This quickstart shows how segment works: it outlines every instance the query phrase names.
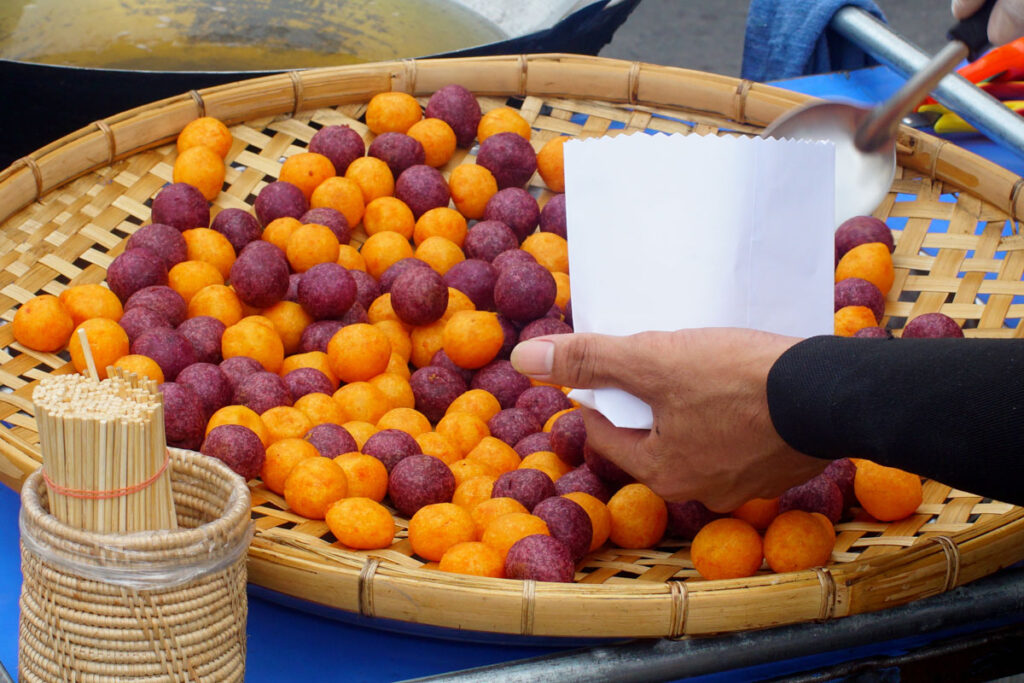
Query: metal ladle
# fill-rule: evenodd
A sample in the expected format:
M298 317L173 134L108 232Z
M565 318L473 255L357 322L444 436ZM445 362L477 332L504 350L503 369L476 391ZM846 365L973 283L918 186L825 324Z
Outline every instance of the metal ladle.
M814 102L794 108L771 123L763 133L763 137L805 139L832 141L835 146L835 226L854 216L870 214L888 193L895 173L896 160L895 139L898 126L902 118L924 99L940 80L966 58L987 45L987 24L995 0L989 0L980 10L951 29L948 35L953 39L919 71L914 74L892 97L871 109L839 102Z

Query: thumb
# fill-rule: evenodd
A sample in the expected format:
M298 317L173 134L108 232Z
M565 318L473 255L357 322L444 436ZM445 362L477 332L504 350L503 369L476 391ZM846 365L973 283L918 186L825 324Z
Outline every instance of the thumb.
M643 383L640 376L648 374L639 369L646 365L640 357L642 344L638 344L637 336L625 337L583 333L574 333L537 337L520 343L513 349L510 359L515 369L532 378L542 381L575 388L617 387L642 398L652 390L649 380Z

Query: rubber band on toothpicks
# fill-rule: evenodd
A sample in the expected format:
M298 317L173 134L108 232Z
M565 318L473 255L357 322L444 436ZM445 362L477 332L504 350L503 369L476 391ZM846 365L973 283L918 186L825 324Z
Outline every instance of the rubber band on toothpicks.
M109 499L125 496L144 490L154 484L160 477L166 469L170 461L170 452L168 449L164 461L155 473L147 479L137 484L131 486L108 490L99 490L81 489L61 486L52 480L44 468L42 472L42 477L48 488L55 493L65 496L78 499L98 500Z

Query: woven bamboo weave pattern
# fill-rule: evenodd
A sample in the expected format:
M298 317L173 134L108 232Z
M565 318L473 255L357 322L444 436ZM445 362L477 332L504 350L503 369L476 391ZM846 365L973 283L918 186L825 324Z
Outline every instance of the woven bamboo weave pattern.
M129 235L149 220L149 205L158 188L171 180L175 134L191 119L204 114L224 119L234 135L225 185L213 208L249 208L262 186L276 178L284 157L304 150L315 131L328 124L347 124L371 139L361 118L373 93L390 90L408 91L424 102L435 89L458 82L477 94L483 110L512 105L532 125L535 150L558 134L581 137L648 132L727 135L752 134L804 97L758 84L673 68L563 54L404 62L313 70L207 89L125 113L59 141L0 175L0 316L10 321L17 306L38 293L57 294L71 284L99 282ZM948 590L1024 558L1024 510L928 481L923 505L910 518L887 525L862 516L840 524L830 566L821 570L714 582L700 581L689 558L689 543L667 540L657 549L627 552L608 545L585 558L571 586L440 574L413 555L402 518L396 544L386 551L356 552L337 545L324 522L307 520L289 511L283 499L256 482L250 484L255 535L249 553L249 579L269 588L360 614L473 630L553 636L677 636L737 630L836 617L879 609ZM968 336L1023 337L1024 239L1016 231L1022 179L948 143L905 128L898 141L899 167L891 192L874 213L894 229L896 282L886 304L886 324L898 332L907 319L927 311L942 311L958 320ZM35 465L38 439L28 400L34 382L49 373L72 371L64 356L29 351L14 342L9 326L0 327L0 379L11 392L0 395L0 455L0 480L15 486ZM535 174L529 189L542 205L553 195ZM475 150L459 149L442 173L474 159Z

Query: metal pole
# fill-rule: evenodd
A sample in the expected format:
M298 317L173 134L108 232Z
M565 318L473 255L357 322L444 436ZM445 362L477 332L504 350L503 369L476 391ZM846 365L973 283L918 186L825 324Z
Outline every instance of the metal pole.
M959 75L952 74L943 78L932 94L935 99L961 116L978 130L997 143L1024 157L1024 118ZM847 6L837 11L830 23L831 28L859 46L881 62L905 76L912 74L925 66L931 58L915 46L901 38L873 16L855 6Z

